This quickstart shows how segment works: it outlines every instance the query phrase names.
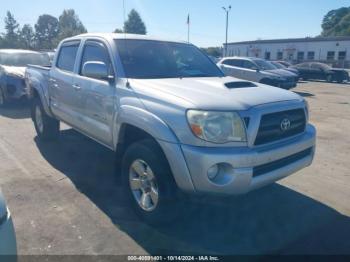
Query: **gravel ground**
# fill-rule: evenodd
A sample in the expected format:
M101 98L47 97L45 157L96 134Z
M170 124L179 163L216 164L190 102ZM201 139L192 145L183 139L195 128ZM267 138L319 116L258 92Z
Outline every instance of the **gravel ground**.
M112 152L70 129L64 129L59 142L44 144L38 142L26 105L13 105L5 109L0 109L0 185L11 209L16 230L19 254L26 255L56 254L77 255L156 254L341 254L350 254L350 157L350 84L330 84L322 82L304 82L294 90L305 97L310 102L311 122L316 125L318 132L317 150L314 165L278 183L244 196L227 198L185 197L183 201L182 216L171 225L155 227L144 224L137 218L126 204L113 166L114 156Z

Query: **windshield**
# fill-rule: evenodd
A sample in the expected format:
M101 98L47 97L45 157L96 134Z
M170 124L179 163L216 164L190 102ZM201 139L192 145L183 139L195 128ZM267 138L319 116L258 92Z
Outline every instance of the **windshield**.
M34 53L0 53L0 64L8 66L25 67L29 64L44 66L46 66L50 65L50 61L48 55L39 53L38 54Z
M122 39L116 40L118 50L124 69L127 78L145 79L168 78L206 77L221 77L224 75L219 68L205 55L197 48L193 45L178 43L143 40L135 40Z
M275 70L276 68L275 66L268 62L264 60L256 59L257 60L253 60L259 67L262 70Z
M272 65L279 69L284 69L287 68L283 65L277 62L270 62Z

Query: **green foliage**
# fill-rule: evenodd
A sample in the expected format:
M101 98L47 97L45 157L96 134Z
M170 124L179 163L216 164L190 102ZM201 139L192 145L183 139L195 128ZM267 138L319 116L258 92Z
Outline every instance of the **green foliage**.
M67 9L69 10L64 10L59 19L48 14L44 14L39 17L34 27L35 31L31 25L25 24L22 29L14 17L12 13L8 11L4 20L5 24L5 33L0 34L0 48L19 48L41 50L53 50L62 39L87 32L85 27L80 20L73 9Z
M334 10L329 11L327 14L324 18L322 24L322 30L323 28L322 36L350 36L350 7L344 7Z
M210 56L217 57L217 58L222 56L222 49L219 47L209 47L207 48L201 48L202 51L206 53L206 54Z
M39 16L37 23L35 25L35 35L37 47L40 47L40 49L49 49L47 50L53 49L57 46L55 42L58 35L59 31L58 32L59 24L58 19L50 15L46 14L43 15Z
M11 12L7 11L7 12L6 16L4 20L5 24L5 29L6 31L4 35L3 44L6 48L18 48L19 46L19 25Z
M57 43L66 38L85 33L87 33L87 31L85 27L80 20L73 9L67 9L69 10L64 10L60 17L59 16L58 34Z
M21 47L27 49L33 49L35 45L35 34L33 29L31 25L27 24L25 24L22 29L20 33L20 37Z
M147 34L147 32L146 27L139 14L135 9L132 9L128 16L128 20L124 22L124 32L134 34L139 34L143 35Z
M117 29L114 30L114 33L123 33L123 30L117 28Z

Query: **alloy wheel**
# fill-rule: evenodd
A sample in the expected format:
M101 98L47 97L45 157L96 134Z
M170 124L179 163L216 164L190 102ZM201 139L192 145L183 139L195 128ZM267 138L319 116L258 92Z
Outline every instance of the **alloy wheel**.
M139 206L141 208L145 211L150 212L154 210L157 206L159 199L159 192L157 182L153 172L149 165L145 161L138 159L133 162L130 167L129 174L129 183L132 194Z

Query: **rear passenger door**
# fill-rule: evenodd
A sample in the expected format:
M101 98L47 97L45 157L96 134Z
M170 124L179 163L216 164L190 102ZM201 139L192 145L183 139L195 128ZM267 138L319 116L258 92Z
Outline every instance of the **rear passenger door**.
M238 78L242 78L242 60L238 59L227 59L222 62L221 68L226 75L232 76Z
M260 82L261 78L261 75L258 71L257 73L258 66L252 62L248 60L244 60L243 62L243 66L242 79L243 79L256 82Z
M80 45L80 41L69 41L62 44L59 51L55 64L53 68L50 72L49 85L50 89L51 107L54 114L62 120L70 124L74 125L77 118L76 113L74 108L76 103L72 84L73 86L74 71L76 63L78 51Z
M115 81L114 82L115 76L111 53L110 53L106 43L99 40L89 40L85 41L79 65L79 71L73 81L75 86L79 87L80 98L80 102L82 105L80 114L84 122L83 131L88 135L109 146L112 146L112 131L114 112L116 112L116 101L115 96L116 92ZM109 69L110 80L100 79L96 79L89 77L83 75L83 67L86 62L103 62Z

